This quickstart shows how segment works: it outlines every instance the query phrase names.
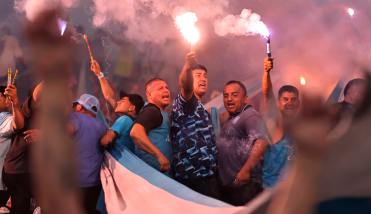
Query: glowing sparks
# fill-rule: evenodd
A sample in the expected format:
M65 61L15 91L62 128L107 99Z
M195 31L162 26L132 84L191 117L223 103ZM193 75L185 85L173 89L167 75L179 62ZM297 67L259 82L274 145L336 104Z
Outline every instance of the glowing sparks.
M306 84L306 80L302 75L300 78L300 84L303 86L307 85Z
M196 23L198 20L197 16L195 13L191 12L187 12L183 14L176 16L175 21L176 24L178 28L182 34L185 39L186 40L192 45L196 44L199 41L200 37L200 33L197 27L196 28Z
M58 19L58 27L60 31L60 35L63 36L65 31L67 27L67 21L60 19Z
M351 18L352 17L355 15L355 10L352 8L347 8L347 12Z

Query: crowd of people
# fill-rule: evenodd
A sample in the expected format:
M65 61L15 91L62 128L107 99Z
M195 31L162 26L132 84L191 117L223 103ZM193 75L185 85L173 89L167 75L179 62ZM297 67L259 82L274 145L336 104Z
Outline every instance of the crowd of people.
M273 67L273 59L268 58L264 60L264 68L262 80L262 96L260 112L252 106L245 85L239 80L230 80L224 85L223 92L224 107L229 117L211 117L210 111L203 106L202 99L208 88L208 69L197 62L195 53L191 52L186 56L184 65L179 76L179 91L173 102L166 80L157 77L149 80L145 85L146 96L145 100L138 94L121 94L119 99L116 98L117 91L112 87L101 70L98 61L91 61L91 70L99 80L104 97L114 110L115 114L114 124L107 128L106 119L100 115L100 101L92 94L83 94L71 104L72 109L68 121L68 131L74 142L76 158L78 181L82 194L84 210L88 213L97 213L96 206L99 195L102 190L99 173L103 162L105 149L112 146L131 151L149 165L197 192L237 206L244 205L265 189L274 187L284 176L285 168L295 157L293 142L284 126L295 118L301 106L299 90L290 84L279 88L277 101L274 95L270 74ZM0 125L1 141L0 162L3 166L0 205L5 209L10 196L12 213L30 213L30 204L33 193L30 163L30 147L38 141L41 130L36 127L34 122L43 85L41 81L22 105L18 101L16 85L0 86ZM338 116L334 126L345 118L351 118L355 110L362 100L366 83L365 79L354 79L349 81L344 90L344 100L334 106L334 111ZM212 118L219 120L221 127L217 135ZM172 103L171 112L165 109Z
M86 213L98 213L96 206L102 187L100 177L100 170L104 160L104 151L112 147L130 151L150 166L195 191L207 196L224 201L235 206L240 206L249 202L265 189L272 188L285 178L285 170L296 157L294 140L287 129L296 118L302 106L299 89L291 85L285 85L279 88L277 99L274 94L270 73L273 68L273 59L265 58L262 74L262 95L260 108L253 106L244 84L238 80L226 81L222 93L225 112L216 113L210 109L206 109L202 102L208 88L208 75L214 75L203 65L198 63L195 52L191 52L186 55L184 65L179 75L179 88L177 94L173 100L166 80L156 77L148 80L144 86L146 97L137 94L119 93L110 83L102 71L98 61L91 59L91 72L97 77L104 99L114 110L114 118L107 118L113 115L103 115L99 99L93 95L85 93L75 99L68 107L67 129L74 146L75 169L82 200L81 205ZM44 130L39 127L37 122L46 82L40 81L24 102L20 104L16 85L11 84L0 87L0 162L2 169L0 187L0 211L10 208L11 213L20 214L30 213L32 198L38 199L34 190L31 148L39 142ZM344 121L349 121L362 103L367 83L365 79L353 79L347 83L343 91L344 98L342 102L334 104L330 112L334 129ZM7 206L10 197L11 207ZM336 132L339 136L345 132Z

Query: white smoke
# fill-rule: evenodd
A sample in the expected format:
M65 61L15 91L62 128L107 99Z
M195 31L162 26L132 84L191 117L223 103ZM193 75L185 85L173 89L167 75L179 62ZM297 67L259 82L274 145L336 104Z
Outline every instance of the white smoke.
M197 1L191 0L128 0L116 1L94 0L95 10L93 20L93 24L100 27L111 22L114 22L122 24L126 26L125 36L130 39L135 41L146 42L148 41L157 43L161 43L165 41L169 38L173 38L179 36L174 23L174 17L186 11L194 11L200 19L212 19L224 15L228 5L228 0L199 0Z
M261 20L260 14L254 13L248 9L243 9L240 15L236 16L232 15L228 15L221 19L216 20L214 23L214 29L216 34L220 36L225 36L229 34L240 36L246 36L259 34L264 36L268 36L269 34L268 28L265 25Z
M15 9L18 11L26 14L27 19L32 20L36 17L37 14L44 10L55 8L57 6L59 6L65 8L70 8L76 5L76 4L78 0L15 0Z

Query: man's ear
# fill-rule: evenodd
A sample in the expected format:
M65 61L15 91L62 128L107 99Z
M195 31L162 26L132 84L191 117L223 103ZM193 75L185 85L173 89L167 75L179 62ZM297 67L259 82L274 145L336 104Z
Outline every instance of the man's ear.
M135 111L135 106L133 105L131 105L128 110L129 110L129 112Z
M248 96L245 96L243 102L244 104L248 104Z
M151 94L149 90L146 90L146 95L147 99L150 98L151 98Z
M79 104L76 104L75 109L76 111L80 111L84 108Z

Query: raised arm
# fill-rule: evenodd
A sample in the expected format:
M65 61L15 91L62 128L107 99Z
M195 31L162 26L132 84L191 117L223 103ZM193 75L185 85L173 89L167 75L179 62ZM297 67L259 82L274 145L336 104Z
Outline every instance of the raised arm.
M263 102L266 103L273 99L274 101L274 96L272 84L270 74L270 72L273 68L273 59L271 58L265 58L264 61L264 70L262 80L262 86Z
M137 123L136 122L131 130L130 135L132 138L135 144L139 146L142 149L155 157L158 161L160 165L160 170L163 171L168 171L170 168L170 163L168 159L165 156L150 140L143 125Z
M16 130L22 129L24 126L24 116L21 110L17 94L17 90L15 86L14 85L10 85L5 89L5 93L4 94L8 96L11 102L12 109L12 113L14 118L13 129Z
M192 98L193 94L193 78L191 69L194 64L195 66L196 62L195 53L193 52L191 52L186 55L185 63L179 76L179 84L180 90L182 97L186 99L186 100L190 100Z
M271 58L265 58L264 63L264 70L262 80L262 95L261 109L261 113L265 119L269 118L270 119L275 119L278 115L278 109L276 103L275 96L274 96L272 83L270 73L273 68L273 59Z
M93 60L91 64L91 71L96 75L99 80L99 81L103 95L106 101L114 108L117 106L116 96L115 91L108 81L105 77L101 70L99 63L95 60Z

